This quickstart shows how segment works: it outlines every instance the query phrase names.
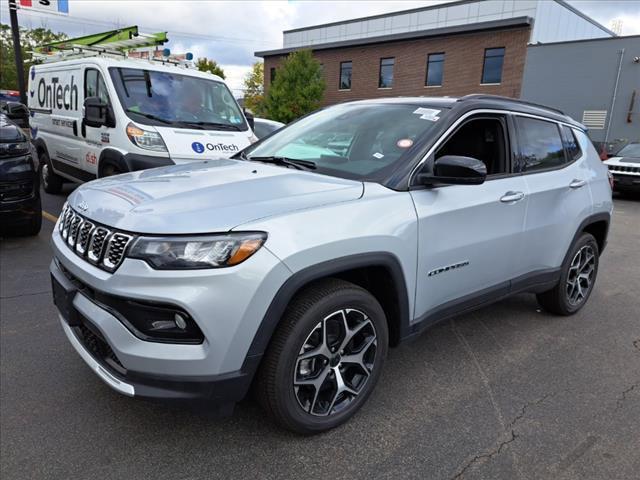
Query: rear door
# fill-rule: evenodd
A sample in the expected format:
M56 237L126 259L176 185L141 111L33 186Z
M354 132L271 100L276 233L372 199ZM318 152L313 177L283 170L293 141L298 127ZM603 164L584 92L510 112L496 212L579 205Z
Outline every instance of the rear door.
M479 115L464 123L437 149L447 154L470 156L484 161L490 174L482 185L451 185L421 189L411 191L418 217L418 269L415 318L428 321L440 315L474 306L508 293L511 279L516 273L516 254L522 239L527 198L526 181L513 170L513 156L511 136L506 115ZM468 127L468 134L456 140L456 135Z
M588 177L585 157L571 127L549 120L520 115L516 115L515 124L518 132L519 168L527 185L529 196L522 255L523 269L529 272L538 272L551 271L560 267L570 243L582 220L591 213L591 200L589 188L586 181Z

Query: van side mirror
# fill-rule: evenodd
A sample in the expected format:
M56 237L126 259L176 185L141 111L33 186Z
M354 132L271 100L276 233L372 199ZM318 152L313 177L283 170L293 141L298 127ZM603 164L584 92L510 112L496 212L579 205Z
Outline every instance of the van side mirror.
M99 97L87 97L84 102L84 122L87 126L97 128L103 126L107 126L111 127L115 126L115 122L113 120L113 115L110 106L102 101Z
M418 183L423 185L444 184L475 185L482 184L486 179L487 173L486 166L483 161L470 157L451 155L446 155L436 159L434 164L433 173L421 173L417 175L416 179Z
M249 110L245 108L243 108L243 112L247 121L247 122L252 130L254 129L255 122L253 113Z

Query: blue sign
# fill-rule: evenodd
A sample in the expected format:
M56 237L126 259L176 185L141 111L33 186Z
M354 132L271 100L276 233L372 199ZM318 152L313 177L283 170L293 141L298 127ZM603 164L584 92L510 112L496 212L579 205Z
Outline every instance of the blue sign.
M193 142L191 146L194 151L195 152L199 154L203 153L205 150L205 148L203 144L199 142Z

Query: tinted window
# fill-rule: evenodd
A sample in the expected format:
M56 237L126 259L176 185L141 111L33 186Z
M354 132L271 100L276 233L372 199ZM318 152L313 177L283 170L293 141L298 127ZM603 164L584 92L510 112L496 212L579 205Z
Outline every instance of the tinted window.
M346 62L340 62L340 68L339 89L344 90L351 89L352 67L352 61Z
M99 71L95 69L87 69L85 75L85 98L90 97L98 97L104 104L109 104L109 95L103 78Z
M581 156L581 149L579 144L572 129L566 126L562 126L562 135L564 144L569 160L571 161L575 160Z
M272 84L276 77L276 69L275 67L271 67L270 70L270 84L271 82Z
M485 84L496 83L501 83L504 56L505 52L505 48L491 48L485 50L482 78L481 83Z
M524 163L523 167L524 171L530 171L556 167L565 163L564 149L557 124L551 122L524 117L516 117L521 156Z
M445 53L436 53L434 54L428 54L427 67L425 86L441 86L443 79L443 73Z
M264 137L268 135L282 126L278 124L269 123L256 120L253 129L254 133L259 139Z
M391 88L393 83L394 68L395 58L384 58L380 60L379 86L379 88Z

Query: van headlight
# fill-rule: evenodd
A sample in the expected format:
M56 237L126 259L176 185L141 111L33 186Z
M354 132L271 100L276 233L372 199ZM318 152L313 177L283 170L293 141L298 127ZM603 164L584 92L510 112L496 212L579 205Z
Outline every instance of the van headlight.
M243 262L261 248L267 237L266 233L260 232L244 232L215 235L184 237L139 237L132 246L127 257L144 260L155 269L165 270L219 268L236 265Z
M128 137L133 144L141 148L154 151L167 152L167 148L161 136L157 131L145 130L132 123L129 123L126 128L126 132Z

